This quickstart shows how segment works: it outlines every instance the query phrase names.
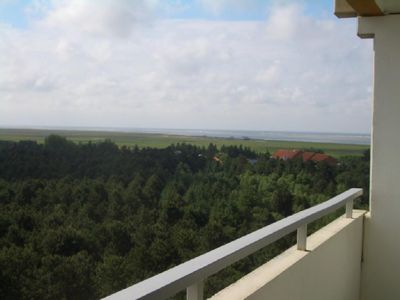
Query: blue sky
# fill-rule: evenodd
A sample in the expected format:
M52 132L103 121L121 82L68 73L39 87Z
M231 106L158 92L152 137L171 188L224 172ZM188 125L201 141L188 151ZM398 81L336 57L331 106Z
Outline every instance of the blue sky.
M27 6L31 5L32 0L4 0L0 2L0 22L19 28L27 26L27 16L25 11Z
M0 0L0 127L25 127L50 126L216 129L273 130L327 132L370 132L371 116L372 48L371 42L357 38L355 20L340 20L333 16L332 0L310 1L258 0L39 0Z
M332 13L333 0L320 0L316 1L304 0L248 0L246 5L233 5L230 7L222 6L218 11L207 9L200 1L194 0L165 0L169 5L179 9L166 11L158 11L159 15L165 18L192 19L227 20L265 20L269 6L276 4L299 3L304 5L306 13L317 18L333 18ZM40 1L32 0L0 0L0 23L4 23L17 28L26 28L33 17L30 12L30 8L38 3L51 7L51 1L47 0ZM217 2L220 0L211 0Z
M182 18L218 19L221 20L265 20L268 10L271 5L277 4L303 3L308 14L318 17L326 16L332 11L332 1L330 0L313 1L301 0L282 0L278 1L264 0L250 0L246 6L240 5L233 5L230 7L223 6L219 11L212 11L205 9L204 5L195 0L179 1L178 3L184 4L185 8L179 13L172 14L171 17Z

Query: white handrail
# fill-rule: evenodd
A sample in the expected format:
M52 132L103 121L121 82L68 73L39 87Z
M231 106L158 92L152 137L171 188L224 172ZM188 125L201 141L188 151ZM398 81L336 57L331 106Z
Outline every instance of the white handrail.
M298 250L306 250L307 224L308 224L346 205L346 218L352 218L353 200L363 195L363 190L358 188L352 188L341 194L320 204L304 210L271 224L222 246L179 265L109 296L103 299L113 300L152 299L165 299L176 294L180 291L188 288L188 299L202 299L202 284L203 280L224 268L270 244L282 237L294 231L298 230L297 234L298 240Z

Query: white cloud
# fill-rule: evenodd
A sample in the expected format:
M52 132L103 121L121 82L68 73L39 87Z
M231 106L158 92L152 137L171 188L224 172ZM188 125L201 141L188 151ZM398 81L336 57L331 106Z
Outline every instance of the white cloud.
M54 1L51 9L46 10L40 6L46 17L40 22L42 26L63 32L71 32L74 34L81 33L102 36L108 36L127 37L135 26L149 20L157 6L158 0L149 1L141 0L121 0L117 1L109 0L89 1L73 0L67 1Z
M274 39L289 40L295 37L296 34L301 34L302 28L306 27L305 28L309 27L311 20L302 14L302 6L294 4L289 6L275 6L269 13L267 24L267 33L269 37Z
M304 15L300 6L289 6L271 9L265 22L181 21L152 19L152 12L159 3L140 1L120 1L117 5L105 0L99 3L74 1L58 2L27 30L19 30L4 26L0 27L0 124L11 126L23 125L106 126L200 128L226 128L272 130L299 130L356 132L369 130L370 118L370 91L372 55L371 44L356 38L354 22L315 19Z

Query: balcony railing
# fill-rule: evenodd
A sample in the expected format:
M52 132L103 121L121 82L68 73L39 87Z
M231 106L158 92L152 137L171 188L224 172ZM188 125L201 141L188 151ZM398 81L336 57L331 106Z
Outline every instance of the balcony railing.
M203 283L206 278L225 268L243 258L248 256L290 233L297 230L297 250L306 250L307 244L307 224L312 222L344 206L346 207L346 218L352 218L353 204L354 200L362 195L363 189L353 188L333 198L322 203L292 215L244 236L211 251L199 256L159 274L109 296L104 299L112 300L135 299L165 299L176 294L180 291L186 289L188 300L199 300L203 299Z

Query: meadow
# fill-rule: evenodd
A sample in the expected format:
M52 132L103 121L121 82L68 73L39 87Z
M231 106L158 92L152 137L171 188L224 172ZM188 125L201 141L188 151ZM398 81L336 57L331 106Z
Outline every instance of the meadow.
M97 142L106 140L110 140L120 146L132 147L136 145L140 148L148 147L161 148L165 148L172 144L183 143L192 144L198 146L208 146L211 142L219 147L223 145L242 145L251 149L259 153L264 153L268 150L271 154L278 149L295 149L320 150L335 157L340 157L350 155L360 156L370 147L367 145L343 144L285 141L246 139L220 138L205 136L191 136L160 134L127 132L103 131L56 130L38 129L0 129L0 140L16 141L29 140L36 141L39 143L43 143L46 136L53 134L62 136L76 143L80 143Z

